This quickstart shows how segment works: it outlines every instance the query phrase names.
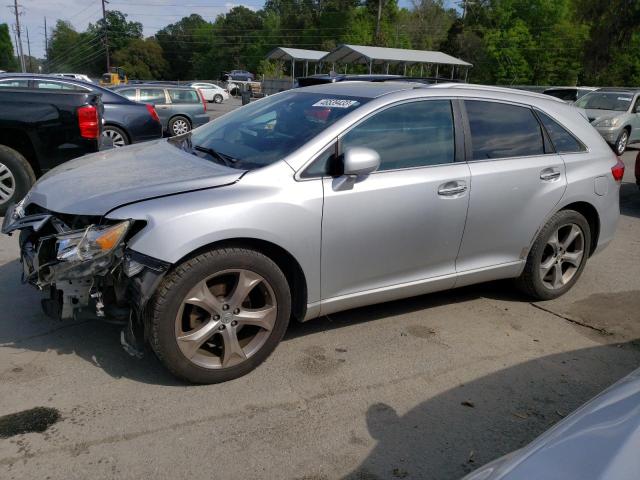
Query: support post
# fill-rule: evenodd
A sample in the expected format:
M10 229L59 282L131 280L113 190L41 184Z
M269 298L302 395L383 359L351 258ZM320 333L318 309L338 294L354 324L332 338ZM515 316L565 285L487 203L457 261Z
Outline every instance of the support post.
M295 61L296 60L292 59L292 67L291 71L292 83L292 88L295 84Z

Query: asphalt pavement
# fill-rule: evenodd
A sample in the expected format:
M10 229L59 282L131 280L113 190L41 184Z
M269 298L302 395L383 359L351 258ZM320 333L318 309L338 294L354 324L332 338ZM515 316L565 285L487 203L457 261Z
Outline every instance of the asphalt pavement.
M350 311L291 326L284 341L261 367L243 378L220 385L196 386L182 384L166 373L152 354L136 360L121 350L118 326L96 322L56 322L41 314L39 293L21 284L16 238L0 237L0 476L4 479L170 478L323 480L328 479L456 479L480 465L526 444L588 399L640 365L640 193L631 176L636 150L624 155L628 170L622 188L622 214L616 238L606 250L590 260L581 279L572 291L558 300L532 304L518 294L508 282L494 282ZM42 433L27 433L1 438L7 432L1 416L45 406L57 421Z

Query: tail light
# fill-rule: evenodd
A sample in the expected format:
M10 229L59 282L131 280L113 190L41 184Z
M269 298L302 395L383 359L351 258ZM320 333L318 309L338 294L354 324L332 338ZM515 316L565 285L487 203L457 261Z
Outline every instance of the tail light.
M91 139L95 139L99 138L99 124L98 111L95 105L87 105L78 108L77 111L80 134L82 138Z
M203 93L201 89L198 89L199 94L204 108L205 113L207 111L207 107L205 98Z
M149 104L145 104L146 107L151 117L156 121L160 123L160 120L158 115L153 105Z
M621 183L624 175L625 170L625 166L624 164L619 157L618 157L616 165L614 165L611 169L613 177L616 182Z

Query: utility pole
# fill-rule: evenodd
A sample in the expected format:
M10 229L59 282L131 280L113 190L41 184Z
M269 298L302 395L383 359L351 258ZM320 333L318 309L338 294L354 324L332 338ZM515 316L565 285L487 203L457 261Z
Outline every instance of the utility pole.
M108 3L107 0L101 0L102 4L103 21L104 31L104 38L106 53L106 59L107 73L111 72L110 71L110 58L109 49L108 34L106 16L106 9L105 4Z
M378 0L378 8L376 25L375 38L376 45L380 45L380 27L382 11L382 4L383 0Z
M48 39L47 20L45 15L44 20L44 32L45 38L44 36L45 42L45 58L48 54Z
M21 66L21 70L24 74L26 69L25 64L22 46L21 36L21 32L19 20L20 13L19 11L18 0L14 0L14 5L13 7L15 15L16 23L17 45L17 48L20 59Z
M28 27L26 27L26 32L28 48L29 66L29 72L32 73L33 73L32 57L31 58L30 43L28 29Z

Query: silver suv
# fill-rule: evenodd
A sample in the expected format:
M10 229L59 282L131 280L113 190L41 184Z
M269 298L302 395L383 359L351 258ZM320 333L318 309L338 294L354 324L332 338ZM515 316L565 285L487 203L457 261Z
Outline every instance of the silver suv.
M636 90L620 88L614 89L600 89L584 96L575 102L576 107L585 109L589 120L602 136L611 146L618 155L622 155L626 149L628 144L640 141L640 92Z
M137 350L147 341L167 368L180 377L198 383L221 382L248 373L269 356L283 336L290 320L304 321L337 311L502 278L513 278L533 299L550 299L565 293L576 283L589 257L612 240L619 215L619 185L625 167L575 107L539 94L468 85L425 86L401 82L343 82L286 91L254 102L180 137L85 156L43 176L23 201L11 208L2 226L5 234L19 229L25 280L50 294L43 304L48 315L65 319L88 311L128 322L121 339L128 350Z

